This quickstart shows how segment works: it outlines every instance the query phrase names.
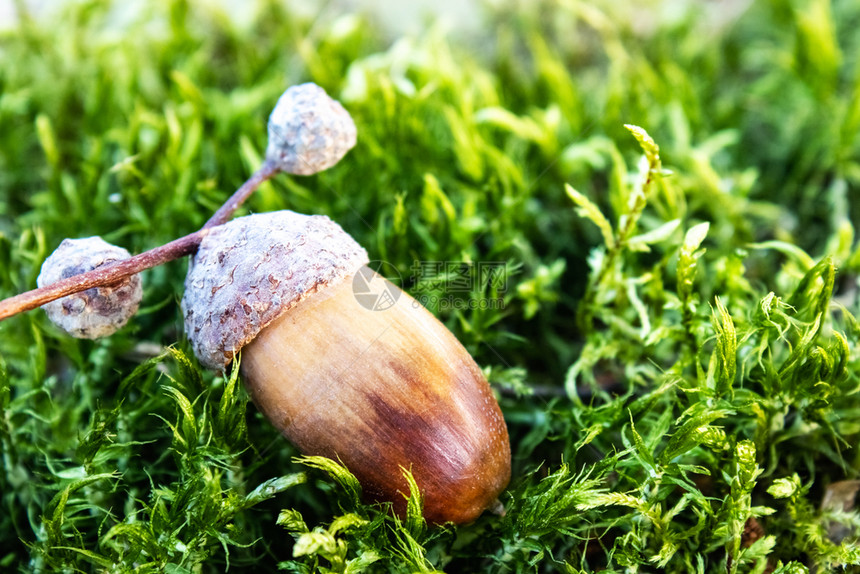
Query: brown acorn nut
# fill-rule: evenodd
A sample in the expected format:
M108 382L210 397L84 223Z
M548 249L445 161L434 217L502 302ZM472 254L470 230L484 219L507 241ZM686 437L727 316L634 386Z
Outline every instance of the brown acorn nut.
M510 444L504 420L490 387L472 358L446 327L416 301L367 267L367 253L335 223L323 216L309 216L285 211L242 217L216 229L204 239L190 266L183 303L188 335L201 362L213 369L223 369L242 348L241 374L256 405L303 453L339 459L357 476L369 498L391 502L402 516L409 489L402 470L410 469L424 496L424 517L433 524L471 522L495 501L510 479ZM374 305L361 298L358 294L383 293L388 297Z

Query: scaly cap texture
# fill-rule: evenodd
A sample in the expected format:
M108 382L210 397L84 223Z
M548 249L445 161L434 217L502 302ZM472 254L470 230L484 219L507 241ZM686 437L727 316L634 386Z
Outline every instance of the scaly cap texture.
M356 127L351 117L341 104L329 97L323 89L311 82L288 88L280 98L269 118L268 127L269 137L266 158L285 172L298 175L310 175L324 170L336 164L356 143Z
M111 335L125 324L137 312L142 296L141 275L136 274L113 285L92 288L85 291L64 297L46 304L42 307L52 322L74 337L92 339ZM125 249L109 244L98 236L78 239L65 239L60 245L44 262L37 280L38 287L43 287L72 276L92 270L112 262L129 258L131 254Z
M367 253L351 236L326 216L309 216L285 210L242 217L214 229L203 240L189 267L182 304L185 320L185 330L201 363L210 369L222 369L231 361L235 353L254 338L261 330L308 295L352 276L357 269L368 262Z

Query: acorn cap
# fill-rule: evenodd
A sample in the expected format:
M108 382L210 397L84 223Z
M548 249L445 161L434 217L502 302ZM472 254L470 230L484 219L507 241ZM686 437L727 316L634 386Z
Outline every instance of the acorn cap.
M297 175L311 175L332 167L356 144L356 127L351 117L341 104L327 95L321 87L311 82L289 87L280 98L270 116L268 124L268 142L266 158L284 172Z
M66 332L77 338L93 339L110 335L126 324L137 311L142 297L141 277L138 273L113 284L91 288L50 302L42 306L51 321ZM37 280L37 286L43 287L72 276L90 271L109 263L130 258L130 253L123 248L108 243L98 236L77 239L65 239L60 245L44 262Z
M190 261L182 304L185 320L185 330L201 363L211 369L223 369L240 349L248 343L264 328L307 296L328 286L337 284L354 275L357 269L368 262L367 252L337 224L325 216L309 216L285 210L242 217L215 228L203 239L196 254Z

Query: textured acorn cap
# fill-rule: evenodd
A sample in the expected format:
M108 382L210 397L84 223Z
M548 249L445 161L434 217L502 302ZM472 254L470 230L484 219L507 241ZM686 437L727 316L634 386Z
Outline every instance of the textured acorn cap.
M268 124L268 142L266 158L284 172L297 175L311 175L334 166L356 143L356 127L351 117L341 104L327 95L321 87L311 82L289 87L280 98L270 116Z
M50 302L42 306L51 321L69 334L77 338L93 339L110 335L126 324L137 311L142 297L141 277L138 273L113 284L92 288ZM43 287L75 275L87 272L112 262L129 258L130 254L126 249L108 243L98 236L77 239L65 239L60 245L44 262L37 280L37 286Z
M326 216L309 216L285 210L241 217L214 229L203 239L197 253L190 262L182 304L185 320L185 330L201 363L212 369L222 369L230 362L235 354L269 324L310 294L352 277L357 269L368 262L367 253L351 236Z

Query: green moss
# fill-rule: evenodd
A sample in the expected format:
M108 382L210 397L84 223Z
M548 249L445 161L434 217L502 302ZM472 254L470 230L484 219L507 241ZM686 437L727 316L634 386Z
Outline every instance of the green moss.
M487 514L472 525L429 529L420 517L420 493L413 491L404 520L362 502L353 477L332 461L302 458L251 406L238 381L201 371L183 339L179 306L185 263L176 262L146 273L143 310L120 334L93 343L64 337L38 310L0 323L0 494L0 570L140 572L310 571L586 572L593 571L800 572L860 566L860 514L824 502L834 482L860 479L860 330L858 297L860 198L860 8L855 1L771 0L755 3L730 21L681 2L531 2L487 12L484 36L469 44L430 26L418 37L390 42L360 16L305 21L274 1L254 3L242 24L200 2L171 0L130 13L108 2L70 2L56 18L29 19L0 35L0 297L31 289L43 259L65 238L98 234L137 253L196 229L257 166L265 148L265 118L287 84L313 80L343 101L359 125L359 144L337 168L310 178L278 177L255 194L245 211L291 210L329 214L425 299L485 368L499 396L512 438L514 468L504 516ZM436 262L492 263L493 273L457 292L460 301L502 301L502 305L456 308L438 301L454 291L456 269Z

